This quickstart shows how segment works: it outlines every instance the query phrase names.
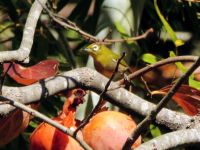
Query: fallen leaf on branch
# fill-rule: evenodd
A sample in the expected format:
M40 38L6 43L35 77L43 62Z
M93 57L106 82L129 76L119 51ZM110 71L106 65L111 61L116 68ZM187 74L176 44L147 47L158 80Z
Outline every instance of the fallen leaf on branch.
M200 91L187 85L181 85L181 86L177 92L176 92L172 98L184 111L187 114L193 116L197 114L200 110ZM159 90L155 91L152 92L153 95L157 94L166 95L172 87L174 85L169 85Z
M59 63L57 60L44 60L35 65L34 66L26 67L21 66L21 65L14 62L13 63L7 72L9 76L17 82L24 85L29 85L38 81L42 79L48 78L48 77L56 75L58 73L58 69ZM12 63L4 63L3 66L3 72L5 73L10 65Z
M32 134L30 138L30 149L33 150L82 150L83 148L71 137L65 134L59 130L52 126L47 123L42 122L39 126L38 126ZM83 103L83 98L85 94L86 94L84 90L80 89L76 89L71 91L66 95L66 99L67 98L62 111L57 117L53 118L53 120L63 125L68 128L75 130L77 126L75 118L75 114L77 106L82 103ZM82 137L82 133L80 132L77 134Z

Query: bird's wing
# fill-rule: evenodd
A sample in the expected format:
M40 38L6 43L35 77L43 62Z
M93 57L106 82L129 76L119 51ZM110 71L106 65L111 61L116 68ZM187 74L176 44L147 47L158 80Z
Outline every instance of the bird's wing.
M123 59L120 61L120 65L125 66L123 67L128 67L128 65ZM113 58L112 61L116 63L118 62L118 59Z
M119 66L119 72L126 72L129 68L128 64L123 60L121 60ZM118 60L118 59L112 59L112 60L116 65Z

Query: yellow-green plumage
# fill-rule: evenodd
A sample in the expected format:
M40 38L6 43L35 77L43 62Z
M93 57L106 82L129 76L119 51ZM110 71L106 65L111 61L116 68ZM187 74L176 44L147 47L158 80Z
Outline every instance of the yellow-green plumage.
M93 57L94 61L95 69L101 73L109 77L114 70L117 64L118 58L122 57L117 54L113 52L108 48L105 45L93 43L94 44L89 45L88 47L84 49L86 51ZM121 60L119 67L119 72L124 72L128 70L129 68L127 64L124 60Z

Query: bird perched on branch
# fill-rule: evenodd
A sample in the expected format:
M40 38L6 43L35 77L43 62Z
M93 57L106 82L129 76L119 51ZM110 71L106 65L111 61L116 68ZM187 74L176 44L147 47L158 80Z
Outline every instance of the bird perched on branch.
M111 51L109 48L102 44L92 43L94 44L90 44L88 47L84 48L84 51L88 52L93 58L94 60L94 65L96 70L106 76L109 77L111 76L116 67L117 63L121 56ZM123 74L127 72L129 72L130 74L131 71L127 63L122 59L120 62L119 66L118 71Z

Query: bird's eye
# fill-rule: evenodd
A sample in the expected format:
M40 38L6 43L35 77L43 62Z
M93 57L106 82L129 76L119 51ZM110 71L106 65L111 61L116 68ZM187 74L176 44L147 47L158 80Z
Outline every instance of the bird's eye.
M92 48L94 51L98 51L99 50L99 46L97 45L93 45Z

